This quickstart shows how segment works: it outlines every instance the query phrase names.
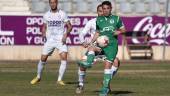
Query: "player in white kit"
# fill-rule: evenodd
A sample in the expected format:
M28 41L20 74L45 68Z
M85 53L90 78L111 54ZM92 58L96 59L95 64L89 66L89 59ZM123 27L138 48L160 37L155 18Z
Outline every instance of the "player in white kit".
M57 84L64 85L66 84L62 81L62 80L65 70L66 70L67 60L68 49L66 43L66 39L69 32L71 32L72 28L72 26L65 12L57 8L58 2L58 0L49 0L49 3L51 8L48 12L47 11L43 17L44 21L44 22L42 30L42 34L44 39L46 39L46 41L43 48L42 52L41 59L38 64L37 69L37 76L29 83L34 84L40 82L43 69L46 64L47 58L52 54L55 49L58 49L60 58L61 60L61 64L59 69L59 73L58 77ZM65 27L66 24L66 29Z
M85 38L86 34L90 33L91 37L90 37L92 40L94 33L95 35L96 29L96 18L92 18L94 19L89 20L86 24L82 31L80 32L79 36L81 44L86 48L88 47L88 41L85 41L84 36ZM78 81L79 83L76 89L76 93L78 94L82 93L84 86L84 81L86 73L86 69L88 69L80 66L79 65L78 74ZM114 61L113 65L112 66L112 70L111 68L112 72L112 75L113 77L116 73L119 67L120 63L119 64L119 60L117 57ZM99 47L95 46L92 48L95 48L95 55L97 60L97 57L102 57L103 53L104 54ZM103 15L103 11L102 6L101 4L97 6L97 12L98 16L102 16ZM86 55L81 59L86 59L87 56ZM88 52L87 53L88 55Z

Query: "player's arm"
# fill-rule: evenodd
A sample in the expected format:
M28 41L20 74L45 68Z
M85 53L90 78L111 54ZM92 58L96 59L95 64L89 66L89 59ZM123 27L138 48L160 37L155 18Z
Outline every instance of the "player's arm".
M90 43L91 44L95 42L99 36L99 27L97 21L96 22L96 31Z
M115 35L124 34L126 31L127 30L123 27L119 29L113 34Z
M99 36L99 32L97 31L96 31L90 43L91 44L95 42Z
M85 48L88 47L88 43L84 40L85 35L90 31L91 26L90 22L87 22L85 26L81 32L80 31L79 36L80 42Z
M71 31L72 30L72 26L69 19L68 18L67 14L65 13L63 13L64 19L65 24L67 29L66 28L66 32L63 34L62 43L65 44L66 44L66 40L68 35Z
M46 37L47 24L45 23L43 23L42 30L42 36L45 37Z
M72 26L69 20L68 22L66 22L67 29L65 34L68 35L72 30Z
M71 21L67 21L65 24L67 28L66 31L63 36L62 40L63 44L66 44L66 40L68 35L72 30L72 26L70 22Z
M46 41L46 36L47 26L47 22L48 22L46 18L47 17L46 14L43 16L43 22L42 29L42 33L43 41L47 42Z
M125 27L122 21L118 15L117 24L118 25L116 25L118 29L114 34L115 35L124 34L126 31Z

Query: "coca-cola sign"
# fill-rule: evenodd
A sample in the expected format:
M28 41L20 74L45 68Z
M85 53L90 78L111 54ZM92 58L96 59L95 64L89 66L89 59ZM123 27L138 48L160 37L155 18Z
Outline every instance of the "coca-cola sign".
M126 28L128 31L141 32L147 32L147 33L149 37L150 38L148 42L151 44L161 45L165 43L167 44L165 45L169 45L170 43L170 24L167 24L167 26L165 26L165 18L163 17L151 16L147 16L149 17L129 17L129 19L127 19L127 17L122 18L125 24ZM135 43L141 43L139 39L138 41L138 38L132 38L132 42ZM164 40L166 37L166 41L164 43Z

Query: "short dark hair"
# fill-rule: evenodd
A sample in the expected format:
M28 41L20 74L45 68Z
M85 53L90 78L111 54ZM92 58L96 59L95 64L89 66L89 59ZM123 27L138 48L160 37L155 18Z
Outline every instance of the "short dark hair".
M50 2L52 0L49 0L49 4ZM58 0L55 1L57 2Z
M102 7L102 4L100 4L97 6L97 10L100 8L98 7Z
M103 5L107 5L111 7L112 7L112 5L110 1L103 1L102 3L102 7Z

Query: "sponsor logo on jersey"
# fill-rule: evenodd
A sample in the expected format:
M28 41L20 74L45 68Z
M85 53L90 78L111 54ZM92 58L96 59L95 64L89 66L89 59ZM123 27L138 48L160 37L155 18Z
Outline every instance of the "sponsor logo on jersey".
M62 25L62 21L48 21L48 27L60 27Z
M107 26L109 27L105 27L99 32L111 31L113 32L115 29L113 26Z

